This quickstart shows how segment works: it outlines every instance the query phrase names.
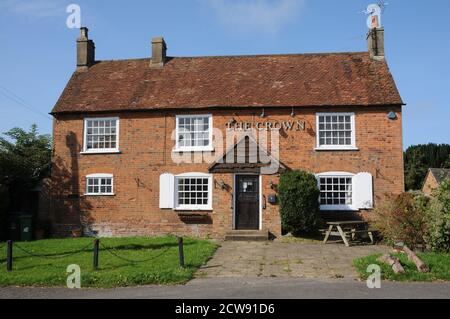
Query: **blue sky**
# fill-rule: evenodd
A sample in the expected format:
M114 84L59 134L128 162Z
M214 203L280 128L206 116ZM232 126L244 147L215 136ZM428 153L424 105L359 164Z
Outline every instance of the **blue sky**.
M372 2L368 0L169 0L162 1L144 0L89 0L0 0L0 133L15 127L29 127L36 122L42 133L51 133L52 121L48 113L54 105L75 68L75 41L80 31L66 27L66 7L73 2L81 7L82 24L90 28L90 35L96 43L97 60L150 57L150 40L152 36L164 36L168 45L168 54L174 56L225 55L355 51L366 51L366 16L361 12ZM450 143L450 21L450 0L416 1L390 0L382 19L386 35L386 55L403 99L407 104L404 114L404 145L433 142L438 143Z

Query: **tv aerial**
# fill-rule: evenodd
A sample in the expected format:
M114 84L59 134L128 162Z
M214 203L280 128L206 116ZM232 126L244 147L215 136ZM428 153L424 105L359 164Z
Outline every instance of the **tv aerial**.
M382 13L387 9L385 8L389 5L386 1L381 0L377 2L379 3L368 5L367 9L363 11L362 12L367 15L368 15L367 21L367 25L369 29L381 28L382 27L381 18Z

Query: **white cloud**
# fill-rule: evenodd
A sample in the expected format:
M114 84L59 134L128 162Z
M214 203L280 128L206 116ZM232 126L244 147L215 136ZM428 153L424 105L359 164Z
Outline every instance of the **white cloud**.
M256 31L269 32L273 34L277 33L283 27L299 15L305 0L201 0L202 3L205 3L214 10L223 24L238 31Z
M58 0L3 0L0 4L0 10L5 10L15 14L26 16L31 18L35 18L39 19L64 15L67 4L62 1Z

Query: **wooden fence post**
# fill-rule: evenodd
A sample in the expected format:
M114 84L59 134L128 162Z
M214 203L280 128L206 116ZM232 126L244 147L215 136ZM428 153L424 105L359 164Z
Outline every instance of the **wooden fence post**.
M13 270L13 242L12 240L8 240L7 243L7 271L10 272Z
M178 239L179 253L179 257L180 267L183 268L185 267L184 256L183 239L184 238L180 237Z
M93 268L94 270L98 270L99 258L99 239L95 239L94 241L93 258Z

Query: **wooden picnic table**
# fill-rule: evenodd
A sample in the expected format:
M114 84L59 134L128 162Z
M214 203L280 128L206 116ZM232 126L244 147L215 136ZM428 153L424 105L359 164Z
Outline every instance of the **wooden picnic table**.
M366 233L369 237L372 244L374 243L373 232L372 230L368 229L368 223L364 221L342 221L338 222L327 222L328 228L325 233L324 244L327 243L330 236L340 236L347 247L351 246L350 245L349 239L354 240L355 236L360 233Z

